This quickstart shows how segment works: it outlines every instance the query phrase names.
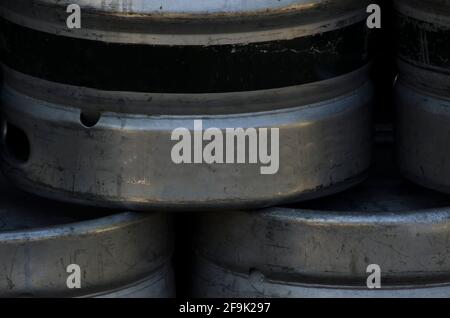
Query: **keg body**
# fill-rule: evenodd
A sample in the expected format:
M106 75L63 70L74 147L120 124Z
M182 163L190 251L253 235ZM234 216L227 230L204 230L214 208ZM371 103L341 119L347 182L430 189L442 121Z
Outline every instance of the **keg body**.
M2 270L0 277L0 297L106 297L129 298L164 298L176 296L171 261L172 249L172 232L170 216L159 213L150 213L146 215L133 213L114 213L98 209L92 209L53 202L37 198L13 188L2 179L2 207L0 211L0 263Z
M446 261L447 237L450 224L449 201L446 196L420 188L403 180L383 166L369 180L354 189L328 198L281 208L274 208L253 212L234 212L224 216L220 214L203 214L198 217L199 227L195 245L196 257L192 292L195 297L404 297L449 297L450 264ZM379 286L371 285L375 280L370 279L373 269L380 270Z
M450 34L450 3L446 1L397 1L399 38L399 67L400 75L396 90L398 130L398 155L399 165L404 175L415 182L433 189L448 193L450 189L448 179L450 168L448 163L447 138L450 127L448 105L450 96L448 83L450 79L449 50L448 46Z
M83 29L68 31L61 25L62 9L65 3L44 1L32 11L19 11L22 2L3 4L5 86L2 91L4 126L17 127L26 138L25 160L6 147L3 157L4 171L22 187L34 193L61 200L101 206L139 209L160 208L178 209L199 208L262 207L279 203L320 197L349 187L363 180L370 162L370 126L372 90L367 76L368 52L368 33L365 23L365 8L361 2L348 0L338 6L336 1L267 1L262 12L259 4L246 6L243 1L233 1L236 6L224 7L219 0L203 8L198 2L181 5L177 0L155 13L153 6L131 1L127 8L80 2L85 17ZM244 155L239 158L236 142L231 150L224 145L223 155L208 163L204 156L209 137L201 141L200 151L194 144L195 125L200 120L203 131L219 131L226 138L227 129L244 131L257 130L257 138L244 143ZM192 138L189 159L180 163L172 155L177 142L173 137L177 129L187 130ZM272 145L278 155L269 163L263 163L260 147L264 148L259 133L264 130L269 131L268 154ZM107 30L93 17L116 25ZM54 16L43 9L56 5ZM274 130L279 132L279 139L270 139ZM31 57L30 49L40 47Z

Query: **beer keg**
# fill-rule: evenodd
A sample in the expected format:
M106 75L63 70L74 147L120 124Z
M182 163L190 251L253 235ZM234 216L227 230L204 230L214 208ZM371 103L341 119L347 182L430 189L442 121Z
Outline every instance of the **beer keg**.
M2 90L3 116L3 171L23 189L53 199L105 207L140 209L218 209L263 207L271 205L320 197L344 190L362 181L366 175L370 160L371 109L372 89L368 80L369 48L369 31L366 26L366 1L285 0L245 1L240 0L194 1L38 1L1 1L2 54L5 83ZM79 6L81 28L67 28L67 6L73 2Z
M195 244L196 256L192 293L195 297L346 297L450 297L450 264L449 260L450 200L447 196L421 188L400 178L391 165L383 164L394 160L387 146L379 146L382 151L370 179L358 187L331 197L297 205L262 210L254 212L233 212L226 215L217 213L198 215L199 226Z
M0 185L1 190L0 203L0 297L79 297L158 298L175 297L175 289L171 262L172 248L172 229L169 215L162 213L141 214L129 212L122 213L59 203L35 197L13 188L2 178Z
M433 1L397 1L398 18L399 66L400 74L397 86L398 140L398 158L400 167L405 176L417 183L439 191L450 193L450 153L448 149L448 137L450 133L450 114L449 110L450 102L450 49L450 1Z

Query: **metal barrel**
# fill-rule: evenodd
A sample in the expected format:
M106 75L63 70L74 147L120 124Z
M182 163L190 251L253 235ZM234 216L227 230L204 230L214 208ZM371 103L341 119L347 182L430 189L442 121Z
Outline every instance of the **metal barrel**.
M139 214L135 213L120 213L85 207L58 203L38 198L14 189L2 178L0 185L1 192L0 201L0 297L76 297L159 298L176 296L171 261L172 250L171 223L169 215L162 213Z
M379 159L369 180L356 188L332 197L307 203L252 212L235 212L228 214L201 214L198 218L199 227L195 245L196 253L192 295L198 297L425 297L450 297L450 271L448 234L450 227L450 198L441 194L423 189L400 178L391 166L383 164L393 161L391 145L380 146ZM380 271L380 286L369 284L375 265Z
M450 65L448 61L450 57L450 1L429 1L397 1L396 5L398 13L399 68L400 74L396 90L398 145L397 153L400 166L404 175L415 182L430 188L450 194L450 158L447 145L450 132L450 114L448 110L450 105Z
M26 1L1 1L4 84L1 96L3 106L3 169L21 188L54 199L105 207L141 209L174 209L251 208L322 197L353 186L365 177L370 161L370 128L372 89L367 76L369 33L365 23L365 1L354 0L338 1L188 1L124 1L118 2L80 1L82 25L80 29L66 29L67 1L36 0L31 8ZM227 129L245 133L241 141L227 134ZM186 142L183 151L175 152L182 139ZM230 137L230 147L226 146L225 138ZM212 142L222 137L223 143ZM264 157L264 144L269 152ZM195 136L200 131L200 142Z

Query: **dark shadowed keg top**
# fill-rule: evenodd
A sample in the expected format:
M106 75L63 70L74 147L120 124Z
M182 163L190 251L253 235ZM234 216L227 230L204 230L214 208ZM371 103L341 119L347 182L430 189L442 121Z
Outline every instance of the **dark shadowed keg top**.
M390 150L390 146L379 146L377 150L375 163L373 167L368 180L359 186L337 195L307 203L294 205L295 208L317 211L325 211L356 212L371 214L384 213L409 214L417 212L436 209L440 209L450 212L450 197L446 195L425 189L406 180L401 177L394 163L394 156Z
M2 176L0 176L0 232L32 229L55 226L67 225L78 222L86 221L113 215L115 211L96 208L82 207L77 205L65 204L37 197L21 190L17 189Z
M386 212L401 213L409 213L413 211L429 210L450 207L450 197L417 186L405 180L375 180L369 181L356 188L335 196L313 202L308 204L302 205L305 209L309 208L313 210L332 211L363 212L380 213Z

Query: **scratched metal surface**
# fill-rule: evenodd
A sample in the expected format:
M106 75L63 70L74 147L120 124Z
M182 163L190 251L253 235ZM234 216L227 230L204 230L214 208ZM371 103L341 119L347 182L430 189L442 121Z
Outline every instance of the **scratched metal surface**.
M147 214L122 213L61 204L37 198L15 189L1 177L0 185L0 297L170 297L174 296L174 285L170 261L172 250L172 231L169 218L166 214L153 213ZM69 264L78 264L82 271L82 288L74 290L68 289L66 283L68 275L66 269Z
M242 0L198 1L74 1L82 6L83 25L81 29L68 31L65 25L67 1L36 0L30 8L27 1L0 1L2 12L2 26L9 30L3 40L5 84L1 96L5 121L23 131L30 145L29 158L20 163L3 154L3 169L21 188L52 199L105 207L137 209L216 209L262 207L325 196L351 187L364 179L370 162L370 130L372 90L367 71L370 62L369 33L365 25L366 1L350 0L246 1ZM280 172L275 175L261 175L259 165L241 165L175 165L169 156L175 143L170 140L171 131L183 126L192 131L194 119L203 119L205 128L216 127L220 129L256 127L280 128ZM14 40L16 32L27 36L27 42L47 45L40 50L30 49ZM97 114L98 122L88 127L81 122L82 115L90 112ZM80 63L67 63L66 54L74 53L72 60ZM11 44L19 53L9 54Z
M3 170L17 184L28 191L54 199L100 206L138 209L161 208L187 210L195 208L210 209L233 207L266 207L277 203L316 198L343 190L359 182L365 177L370 161L370 127L372 91L365 68L327 82L310 84L305 90L324 91L333 84L342 83L341 87L331 93L343 95L321 101L322 94L314 95L315 101L296 97L298 93L295 87L267 93L273 100L269 107L293 103L291 107L258 112L254 111L229 115L217 114L202 116L204 129L214 127L224 130L231 127L255 127L280 128L279 172L270 176L261 174L260 165L250 164L176 165L171 158L171 150L175 142L171 141L171 131L182 126L193 131L193 122L199 115L127 114L106 111L95 126L87 129L80 121L80 109L68 107L60 102L47 102L40 97L41 92L12 88L8 78L2 92L4 121L21 128L30 144L29 157L21 162L7 150L3 152ZM247 96L254 96L245 107L256 107L261 104L260 92L236 94L234 105L241 105ZM201 95L200 99L207 106L209 97ZM218 99L226 102L228 93ZM23 85L33 81L29 78Z
M217 214L206 214L199 216L199 227L196 242L197 257L192 294L196 296L232 297L448 297L450 293L450 197L422 189L400 178L393 164L392 145L377 148L377 158L369 180L356 188L329 198L282 208L276 208L255 212L236 212L225 215ZM382 272L382 290L370 292L366 287L367 267L370 263L380 265Z

